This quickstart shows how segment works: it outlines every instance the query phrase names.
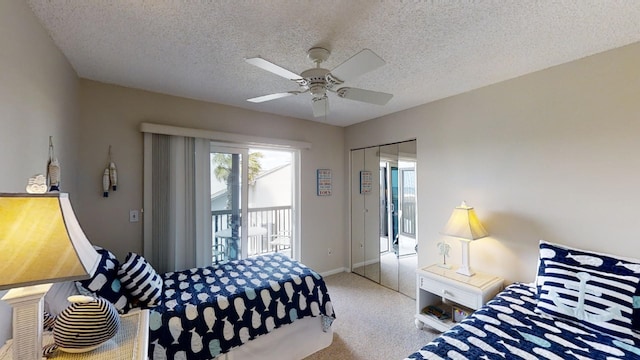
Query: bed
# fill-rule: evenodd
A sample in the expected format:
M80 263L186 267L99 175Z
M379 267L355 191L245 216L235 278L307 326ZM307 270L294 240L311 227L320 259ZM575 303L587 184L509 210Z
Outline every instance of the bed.
M104 298L112 302L119 312L125 313L136 307L149 308L149 360L175 359L260 360L277 359L301 359L331 344L333 337L331 326L335 316L325 282L319 274L299 262L277 253L254 257L201 268L158 274L142 256L130 252L123 264L108 250L94 246L102 257L98 269L91 279L75 283L71 282L55 284L45 298L45 310L55 315L68 306L67 296L79 293Z
M273 254L249 258L203 268L195 268L183 271L163 274L163 302L150 310L150 339L149 354L151 360L168 359L211 359L224 354L223 358L251 358L254 354L263 360L268 349L277 358L299 359L329 345L332 340L331 323L335 317L325 283L320 275L300 263L280 254Z
M581 250L547 242L541 241L537 280L532 284L516 283L509 286L478 310L405 359L619 359L640 359L640 295L639 288L640 264L638 260Z

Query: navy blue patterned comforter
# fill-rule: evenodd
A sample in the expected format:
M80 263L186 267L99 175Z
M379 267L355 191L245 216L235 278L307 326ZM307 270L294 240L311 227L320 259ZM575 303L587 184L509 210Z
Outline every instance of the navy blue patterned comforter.
M606 335L595 333L572 323L554 320L548 317L544 317L534 312L536 304L535 287L518 283L510 286L472 315L418 351L410 355L407 359L550 359L554 360L571 359L640 359L640 348Z
M335 317L329 295L322 277L304 265L280 254L274 254L233 261L209 267L192 269L164 274L163 305L150 310L150 323L149 356L151 360L170 359L211 359L260 335L266 334L275 329L301 318L310 316L319 317L318 325L328 327Z

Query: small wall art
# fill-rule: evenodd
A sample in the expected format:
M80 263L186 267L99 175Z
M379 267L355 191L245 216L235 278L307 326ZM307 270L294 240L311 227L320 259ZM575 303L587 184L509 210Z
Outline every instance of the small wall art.
M332 173L330 169L317 169L317 196L330 196L332 193Z
M360 171L360 193L363 194L367 194L371 192L373 183L372 182L373 179L372 172L363 170L364 171Z
M102 181L103 189L103 197L109 197L109 190L116 191L117 189L117 169L115 164L112 159L111 145L109 145L108 156L108 164L103 173Z

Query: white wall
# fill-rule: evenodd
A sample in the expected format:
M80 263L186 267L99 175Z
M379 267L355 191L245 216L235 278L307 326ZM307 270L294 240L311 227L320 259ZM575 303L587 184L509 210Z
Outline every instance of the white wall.
M0 192L24 192L28 178L38 173L45 174L48 157L48 138L53 135L56 152L62 168L61 184L62 190L70 193L72 204L76 204L78 197L75 191L76 185L77 124L78 120L76 111L77 99L77 77L67 61L55 46L24 1L20 0L1 0L0 6L0 80ZM0 345L11 336L11 311L8 305L0 300ZM5 293L1 290L0 297Z
M638 238L636 213L639 200L640 166L640 43L632 45L394 114L346 128L344 150L417 137L418 178L419 262L422 266L438 261L435 244L443 238L439 233L454 207L464 200L474 207L491 236L471 244L471 267L501 275L509 281L531 281L535 274L538 239L544 239L579 247L640 258L640 242ZM460 263L459 240L447 238L453 247L451 263Z
M92 242L109 248L121 259L130 251L142 252L142 223L128 223L129 209L140 209L142 205L143 171L143 137L139 130L139 123L146 122L248 135L311 142L311 150L301 150L301 166L302 262L320 272L341 269L344 265L343 255L345 243L346 210L341 206L344 197L343 128L313 122L261 113L223 105L203 102L83 80L80 85L81 148L79 174L79 191L81 199L79 219ZM113 158L118 168L119 188L107 198L102 198L101 179L103 169L107 164L108 145L112 145ZM333 197L316 197L316 172L317 168L329 168L334 170ZM326 255L329 247L337 250L332 256Z

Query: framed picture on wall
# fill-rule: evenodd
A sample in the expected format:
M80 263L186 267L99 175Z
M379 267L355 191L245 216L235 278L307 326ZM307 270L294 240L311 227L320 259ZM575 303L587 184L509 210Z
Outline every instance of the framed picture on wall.
M317 196L330 196L332 192L332 174L330 169L317 169Z
M373 179L372 172L363 170L364 171L360 171L360 193L363 194L367 194L371 192L372 188L372 181Z

